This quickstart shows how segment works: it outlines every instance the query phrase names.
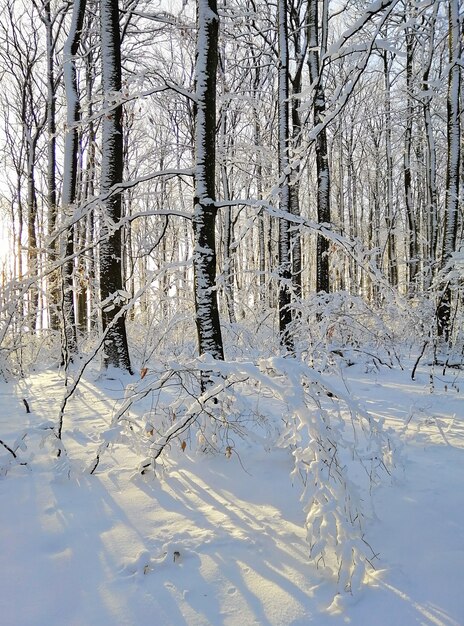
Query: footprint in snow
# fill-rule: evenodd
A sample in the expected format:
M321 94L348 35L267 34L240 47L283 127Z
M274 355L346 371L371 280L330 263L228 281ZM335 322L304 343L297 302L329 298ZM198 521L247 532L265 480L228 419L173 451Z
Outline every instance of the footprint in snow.
M186 558L190 560L193 556L197 556L190 552L186 551L184 547L176 544L165 544L162 549L162 552L159 556L151 557L149 552L145 550L140 551L134 559L122 567L121 571L121 575L125 576L142 575L146 575L160 567L181 566Z

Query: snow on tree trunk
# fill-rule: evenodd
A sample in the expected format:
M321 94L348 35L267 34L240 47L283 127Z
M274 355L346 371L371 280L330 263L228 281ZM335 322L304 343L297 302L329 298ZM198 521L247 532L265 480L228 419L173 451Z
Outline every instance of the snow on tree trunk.
M100 5L102 65L102 83L104 95L104 113L102 121L102 149L101 194L107 197L102 206L99 259L101 305L103 330L106 334L104 342L104 367L112 366L131 373L131 367L127 341L124 306L126 298L122 280L122 243L120 222L122 209L120 193L108 193L118 184L122 182L123 168L123 141L121 91L121 59L118 0L101 0Z
M407 233L406 233L408 253L409 285L408 285L410 293L414 293L416 289L415 280L419 269L418 260L417 237L417 222L414 208L412 182L411 157L413 122L413 115L414 113L412 95L413 84L413 67L414 35L412 29L408 27L406 30L406 122L404 144L404 185L407 227Z
M219 20L215 0L197 0L197 33L195 79L195 181L193 227L195 243L193 256L196 320L199 354L209 353L218 360L224 357L217 297L216 274L216 240L215 229L217 209L214 205L215 199L215 170L216 152L215 145L216 123L216 82L218 58L218 38Z
M458 210L460 167L460 147L461 135L460 120L461 56L462 45L461 40L459 9L459 0L450 0L448 5L449 27L449 62L450 66L448 84L447 107L447 141L448 145L445 198L445 217L442 256L442 269L446 266L456 249L458 225ZM437 310L438 333L445 341L449 341L451 317L451 285L447 282Z
M80 45L82 28L86 5L86 0L74 0L70 29L64 47L63 54L64 58L63 69L67 108L62 197L62 209L65 217L71 217L76 199L77 172L78 166L78 126L80 119L80 109L75 58ZM77 335L75 317L74 294L74 226L69 226L65 232L64 257L62 268L62 291L63 357L65 363L77 352Z
M55 230L57 218L56 158L56 91L54 65L54 49L53 24L50 6L50 1L45 1L44 6L44 15L42 19L45 26L46 34L47 84L47 147L47 216L48 236L50 237ZM59 302L59 293L57 272L53 272L48 280L48 304L50 329L59 330L59 317L57 313ZM57 258L57 245L54 239L49 248L48 256L51 263L55 262Z
M278 108L279 126L278 131L279 171L281 179L279 208L283 211L290 213L289 165L289 75L288 35L287 18L287 0L278 0L278 31L279 53L278 88ZM292 272L289 221L281 217L279 224L279 326L281 341L289 350L293 350L293 341L289 328L292 318L291 305L291 286Z
M292 0L292 5L290 9L290 29L293 46L296 67L290 79L292 90L291 109L292 131L292 148L294 154L299 154L302 142L302 122L300 114L303 71L306 53L306 47L304 28L304 17L300 17L299 3ZM291 233L290 242L292 258L292 280L295 298L300 300L302 293L302 257L301 234L295 227ZM300 177L301 169L299 164L294 164L292 175L293 180L290 186L290 210L293 215L300 216Z
M435 44L435 31L436 19L439 5L435 2L430 20L429 36L427 40L428 49L425 53L426 59L422 77L422 93L421 97L426 144L425 159L426 196L425 219L426 242L425 246L428 274L424 285L429 288L436 270L438 219L436 174L436 149L433 129L431 108L432 98L432 89L429 83Z
M323 122L325 113L325 94L321 83L319 53L318 0L310 0L308 12L308 40L309 44L308 63L310 79L314 89L313 122L315 126ZM317 218L319 223L328 225L330 221L330 178L326 128L324 126L317 136L315 145L316 153L317 183ZM316 292L329 292L330 287L329 278L329 261L328 256L329 244L328 240L319 235L317 239L316 264Z

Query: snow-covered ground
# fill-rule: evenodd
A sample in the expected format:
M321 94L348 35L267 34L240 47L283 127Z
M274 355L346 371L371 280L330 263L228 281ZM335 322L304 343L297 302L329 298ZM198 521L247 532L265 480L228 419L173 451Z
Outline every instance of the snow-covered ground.
M294 625L408 626L413 625L464 626L464 375L457 370L435 371L432 387L428 367L419 368L414 382L410 378L411 368L371 370L356 366L344 370L349 393L375 415L383 415L404 444L394 476L372 493L375 514L366 527L366 538L378 556L371 578L358 594L338 593L308 559L300 485L289 478L294 464L288 450L266 450L256 442L236 440L233 455L197 455L188 439L184 452L176 441L165 461L165 473L161 478L133 476L139 460L122 443L107 451L94 476L82 471L94 458L100 439L124 393L125 380L108 380L85 376L65 410L63 438L70 460L55 457L47 441L41 447L40 438L48 430L36 431L37 426L57 419L64 383L58 372L43 371L17 383L0 384L0 439L9 446L27 429L27 450L17 452L27 465L11 465L0 481L0 625L9 626L105 626ZM0 466L6 467L13 456L0 446ZM26 415L23 398L27 399L32 412Z

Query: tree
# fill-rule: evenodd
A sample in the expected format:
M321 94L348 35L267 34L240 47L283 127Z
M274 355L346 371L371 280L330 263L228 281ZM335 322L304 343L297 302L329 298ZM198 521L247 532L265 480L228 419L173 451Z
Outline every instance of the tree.
M325 97L320 69L320 46L318 8L318 0L309 0L308 19L307 27L308 31L307 35L309 48L308 57L308 65L311 84L314 88L313 105L313 120L315 128L324 121L325 107ZM331 220L330 209L330 177L326 126L323 126L317 134L315 145L317 174L317 219L320 224L329 225ZM329 292L329 261L328 257L329 243L327 239L318 234L317 238L316 269L316 291ZM324 19L323 29L327 29L327 24Z
M77 197L78 151L78 127L80 120L80 107L77 81L76 58L80 43L86 5L86 0L74 0L70 29L64 48L64 78L67 108L62 199L63 216L71 218L74 210ZM63 360L66 364L78 352L77 340L76 319L74 301L74 225L66 228L65 234L64 257L62 265L62 297L63 309L62 313L63 335Z
M7 0L1 10L2 18L0 34L1 41L0 52L3 67L2 78L2 89L5 98L2 108L7 113L4 128L5 139L15 176L15 190L13 195L16 211L13 221L16 238L17 277L21 280L24 276L23 257L24 251L27 261L27 273L31 280L26 302L21 302L21 311L26 314L22 322L29 332L35 332L38 323L39 287L33 280L38 274L40 252L38 226L39 214L38 173L40 154L39 143L46 124L46 114L44 108L44 86L41 80L41 62L40 29L32 6L16 6L11 0ZM27 27L32 22L33 26L28 33ZM24 239L24 229L27 235Z
M300 104L303 81L303 72L308 45L308 41L305 35L304 21L307 17L307 3L301 0L291 0L289 9L290 29L290 41L293 47L294 65L294 71L289 77L292 94L290 115L292 123L291 133L292 137L292 153L297 156L302 142L302 122L300 110ZM300 300L302 293L302 255L301 234L294 226L290 241L292 260L292 279L295 298ZM292 167L292 181L290 185L290 209L292 214L299 217L301 213L299 193L300 187L300 167L296 162Z
M287 0L278 0L278 44L279 48L278 73L278 142L279 172L281 180L280 188L279 207L282 211L290 213L291 205L289 178L290 170L289 161L290 136L289 123L289 61ZM293 350L293 339L289 327L292 320L291 303L291 288L292 270L290 240L290 223L282 216L279 221L279 326L281 341L289 350Z
M126 301L126 294L123 288L122 275L122 255L121 222L122 210L121 195L115 187L122 182L123 168L123 143L121 85L121 55L118 0L100 0L100 24L102 67L102 82L104 101L102 128L101 196L106 199L102 201L99 258L99 272L103 330L105 334L103 363L105 368L112 366L131 373L131 366L126 333L124 305Z
M405 201L407 232L408 264L408 288L412 294L416 289L415 281L419 270L418 247L418 230L413 198L412 169L411 159L413 128L413 116L414 112L413 103L413 76L414 34L411 27L407 25L405 34L406 44L406 121L404 143L404 152L403 161ZM405 10L405 18L407 22L413 18Z
M459 0L449 0L448 5L449 35L449 66L447 104L447 159L445 201L445 212L442 257L442 269L446 271L446 267L456 249L458 226L458 208L460 177L460 162L461 136L460 113L461 70L462 56L461 23L459 13ZM449 342L451 326L451 284L447 279L440 300L437 312L438 333L445 341Z
M215 228L217 209L215 205L215 176L216 154L215 136L216 132L216 82L218 58L218 39L219 21L216 0L197 0L197 31L195 81L195 155L193 228L195 241L195 247L193 256L196 317L199 353L208 353L217 359L224 359L223 346L217 299L216 274L216 243Z
M424 229L425 236L424 255L426 265L424 269L426 273L424 284L429 288L436 271L438 228L438 201L436 161L436 141L435 141L431 107L433 98L433 89L430 83L432 66L435 50L435 33L439 3L433 3L431 16L425 22L427 26L422 47L422 53L423 59L421 93L420 97L425 137L425 174Z

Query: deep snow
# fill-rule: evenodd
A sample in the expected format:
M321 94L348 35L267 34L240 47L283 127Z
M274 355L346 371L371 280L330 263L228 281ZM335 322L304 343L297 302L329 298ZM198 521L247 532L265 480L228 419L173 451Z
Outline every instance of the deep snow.
M102 430L106 430L129 379L107 380L87 375L70 401L65 415L63 437L70 459L55 456L49 442L39 445L44 432L33 429L49 421L56 422L63 391L62 375L44 370L20 382L0 385L0 438L9 445L25 430L27 450L17 452L28 466L12 465L0 482L0 623L5 626L103 626L258 625L287 626L351 624L355 626L464 625L464 375L457 370L434 371L433 386L425 364L411 382L411 368L368 371L359 365L344 370L345 383L333 377L332 384L345 388L375 415L383 415L404 445L394 475L372 494L375 515L366 526L367 539L378 556L371 578L358 594L337 593L333 583L324 580L308 558L300 484L290 482L293 460L287 450L265 450L256 442L236 440L232 457L196 454L190 440L184 452L176 442L165 461L165 475L158 478L134 476L139 459L121 443L107 452L93 477L82 471L93 460ZM0 466L6 467L13 457L0 447ZM26 415L23 398L27 400L33 412Z

